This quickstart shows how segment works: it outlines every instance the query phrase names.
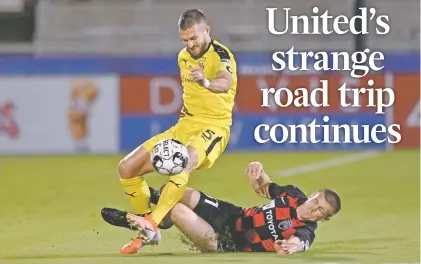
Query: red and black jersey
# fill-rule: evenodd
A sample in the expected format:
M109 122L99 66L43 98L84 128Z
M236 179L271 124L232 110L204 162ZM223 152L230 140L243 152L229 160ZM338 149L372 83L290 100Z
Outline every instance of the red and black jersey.
M314 232L317 227L317 223L313 222L298 221L296 210L298 206L304 203L307 199L306 195L298 188L292 185L282 186L272 182L268 187L269 194L272 199L267 205L248 208L244 208L241 216L236 221L234 236L235 243L244 251L260 252L275 251L273 243L277 240L288 239L294 236L299 238L303 246L304 250L308 249L314 240L315 236Z

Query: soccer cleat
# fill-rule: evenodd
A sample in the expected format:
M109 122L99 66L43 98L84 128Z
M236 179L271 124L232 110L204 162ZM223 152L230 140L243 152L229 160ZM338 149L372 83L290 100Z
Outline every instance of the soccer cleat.
M126 217L128 213L117 209L111 208L103 208L101 211L101 215L106 222L114 226L122 227L127 228L131 230L138 230L137 226L131 226ZM149 241L143 241L141 237L139 236L127 244L123 246L120 252L123 254L130 254L137 253L143 246L152 245L156 245L160 242L161 238L160 232L157 232L153 239Z
M152 240L147 242L143 241L143 244L144 246L149 245L151 246L158 245L161 239L161 235L160 232L159 233L158 231Z
M127 244L123 246L121 250L120 249L121 254L133 254L139 252L139 251L142 247L143 246L143 242L141 238L140 237L136 237L138 238L134 239Z
M131 227L135 227L139 230L139 234L140 238L144 241L149 242L155 238L158 234L159 233L158 226L150 217L151 216L147 215L145 217L134 215L136 214L127 213L126 218Z
M123 246L120 252L123 254L131 254L138 253L143 246L151 245L149 246L158 245L161 239L161 235L159 231L152 240L148 242L143 241L141 237L139 235L138 237L127 244Z
M112 208L103 208L101 211L101 215L104 220L105 221L111 225L126 228L134 231L138 230L135 228L130 226L130 224L128 223L126 218L127 212ZM161 229L167 229L172 228L173 224L170 217L168 216L167 215L159 225L158 227ZM136 215L140 216L144 216L146 215L136 214Z
M127 212L112 208L103 208L101 211L102 218L108 223L114 226L116 226L126 228L132 230L137 230L137 228L130 226L126 218Z

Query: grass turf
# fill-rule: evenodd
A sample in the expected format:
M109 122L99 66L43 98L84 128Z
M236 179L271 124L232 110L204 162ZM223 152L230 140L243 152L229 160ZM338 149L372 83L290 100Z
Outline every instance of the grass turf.
M343 210L329 222L321 223L316 232L316 239L310 251L298 255L278 256L272 253L253 253L204 255L190 251L190 247L180 242L179 233L175 228L163 232L163 242L157 247L145 247L140 254L129 256L120 256L119 249L136 233L107 225L101 218L100 209L105 206L131 210L119 183L116 169L120 156L0 157L0 263L52 263L56 264L75 263L165 263L172 261L183 263L245 262L252 264L264 262L313 263L319 262L350 263L371 263L420 262L420 156L418 151L384 152L373 158L341 166L328 168L290 177L271 178L281 184L295 184L308 194L320 188L327 187L338 190L343 202ZM256 197L243 174L246 165L251 161L257 160L262 161L269 175L276 175L277 171L348 155L351 153L226 153L212 169L191 174L190 186L204 191L217 198L226 200L241 206L250 206L267 203L264 199ZM151 186L157 187L166 182L166 177L152 173L146 177Z

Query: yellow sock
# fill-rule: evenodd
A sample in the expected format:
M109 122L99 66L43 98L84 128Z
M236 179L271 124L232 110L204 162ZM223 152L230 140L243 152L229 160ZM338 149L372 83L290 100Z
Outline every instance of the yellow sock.
M164 188L162 192L157 205L153 211L151 215L152 218L158 225L162 220L176 204L182 197L186 188L189 177L189 174L184 171L178 175L170 176L169 181Z
M148 185L144 178L140 176L134 178L128 179L119 179L124 189L129 201L134 209L136 214L143 214L151 212L150 203L150 193Z

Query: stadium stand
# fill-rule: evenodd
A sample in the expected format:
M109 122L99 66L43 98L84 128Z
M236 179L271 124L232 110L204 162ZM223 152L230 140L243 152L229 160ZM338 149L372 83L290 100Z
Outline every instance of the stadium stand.
M193 7L202 9L208 16L213 30L213 36L231 47L236 51L249 51L280 50L295 46L296 50L338 50L353 50L352 35L348 34L340 36L333 34L329 36L296 36L274 37L267 30L267 15L265 7L291 7L295 14L310 14L314 5L323 10L329 9L332 15L344 14L351 17L353 10L352 0L324 0L304 1L286 0L281 2L274 0L261 1L253 0L208 1L204 0L148 0L144 1L124 0L115 1L109 0L45 0L39 2L37 9L37 20L35 41L36 49L44 53L61 53L154 54L173 53L178 51L182 44L178 37L177 24L178 15L184 10ZM370 0L369 5L378 8L381 12L389 15L393 25L391 32L386 36L369 35L368 46L381 50L419 50L419 2L415 0ZM278 28L283 28L284 22L281 18L276 21ZM219 8L224 2L224 9Z

